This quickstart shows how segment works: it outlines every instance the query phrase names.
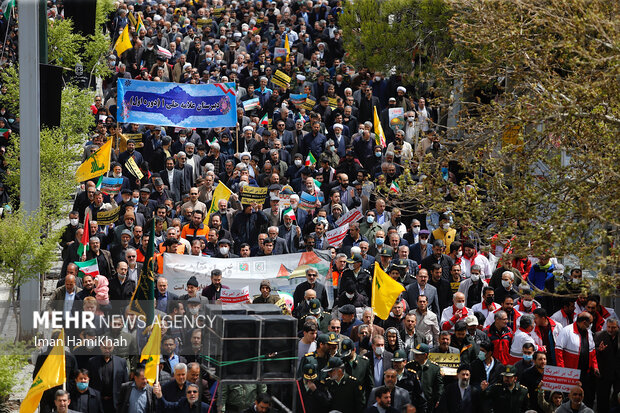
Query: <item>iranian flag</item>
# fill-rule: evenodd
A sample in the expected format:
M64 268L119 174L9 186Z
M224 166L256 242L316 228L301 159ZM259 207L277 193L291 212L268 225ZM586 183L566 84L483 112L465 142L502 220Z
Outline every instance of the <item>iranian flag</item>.
M401 192L399 187L397 183L394 180L391 185L389 189L390 189L390 192L399 193Z
M88 275L95 277L99 275L99 270L96 257L92 259L87 261L81 262L74 262L78 267L79 271L78 276L81 277Z
M294 212L292 208L290 207L283 211L283 217L287 217L287 216L293 220L294 221L296 221L296 217Z
M265 113L265 115L260 119L259 124L261 126L267 126L268 124L268 120L267 113Z
M316 160L312 153L310 152L309 152L307 157L305 161L305 166L308 166L316 164Z
M88 212L85 218L84 229L84 231L81 239L79 242L80 244L77 251L78 252L78 256L85 256L86 252L89 248L89 238L90 240L89 231L89 215Z

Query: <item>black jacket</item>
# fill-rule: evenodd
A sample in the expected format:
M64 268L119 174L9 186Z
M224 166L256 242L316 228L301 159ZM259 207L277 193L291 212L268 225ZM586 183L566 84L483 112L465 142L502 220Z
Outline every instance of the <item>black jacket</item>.
M119 396L122 384L127 382L129 379L126 359L113 355L109 363L113 363L113 378L112 376L113 388L112 393L114 406L119 409L121 401ZM90 359L88 363L88 369L90 377L90 386L95 389L101 392L103 384L102 371L104 364L104 356L95 356Z
M71 402L69 406L69 409L83 413L104 413L100 393L96 390L89 387L84 393L80 393L79 391L75 390L71 392ZM88 402L86 408L79 409L77 403L79 397L87 397Z
M135 382L131 381L121 385L120 389L120 393L118 396L119 404L117 409L119 413L126 413L129 411L130 399L131 392ZM145 413L154 413L156 410L156 405L154 397L153 390L152 386L146 384L146 391L147 399Z

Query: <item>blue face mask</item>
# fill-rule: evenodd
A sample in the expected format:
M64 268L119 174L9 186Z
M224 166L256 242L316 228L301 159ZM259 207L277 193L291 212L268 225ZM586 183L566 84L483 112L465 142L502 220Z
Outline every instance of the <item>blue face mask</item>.
M372 224L374 221L374 216L367 216L367 223Z
M89 382L78 382L77 381L76 386L79 391L85 391L89 386Z
M382 246L384 243L384 238L376 238L375 241L377 246Z
M132 202L135 204L137 204L139 202L139 198L132 198Z
M486 358L486 353L482 351L481 350L478 354L478 358L482 361L484 361Z
M523 360L528 362L533 360L533 355L529 354L523 354Z
M378 158L380 158L382 155L382 153L380 152L375 152L375 156Z

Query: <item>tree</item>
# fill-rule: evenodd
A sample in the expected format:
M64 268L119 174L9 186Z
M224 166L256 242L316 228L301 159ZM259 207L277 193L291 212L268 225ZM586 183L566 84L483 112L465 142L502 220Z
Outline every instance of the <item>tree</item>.
M48 231L48 222L45 212L39 211L30 215L26 215L22 208L0 220L0 282L9 286L9 304L13 309L13 313L18 326L20 325L20 315L17 309L17 288L24 283L31 280L35 280L38 274L48 272L56 258L54 253L61 235L61 231ZM20 340L19 327L15 342Z
M419 185L404 185L403 192L391 202L416 214L422 211L452 211L456 223L468 235L478 234L486 245L495 234L499 241L511 239L515 255L554 255L590 271L594 276L593 287L603 294L613 294L619 287L619 222L620 176L617 170L620 160L619 130L620 126L620 84L617 80L620 72L620 33L617 22L620 4L601 0L503 0L497 1L457 0L445 2L453 13L446 27L456 52L438 56L435 84L443 92L441 102L446 106L460 103L456 129L462 134L463 140L443 143L453 149L436 158L428 154L419 167L424 177ZM450 94L455 78L462 83L463 95L457 103ZM454 176L454 183L440 172L448 164ZM410 58L404 54L395 65L401 65Z

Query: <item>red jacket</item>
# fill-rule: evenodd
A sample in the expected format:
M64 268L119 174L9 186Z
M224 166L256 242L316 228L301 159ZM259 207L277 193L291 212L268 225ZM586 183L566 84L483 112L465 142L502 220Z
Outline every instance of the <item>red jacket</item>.
M576 369L578 368L580 351L582 344L580 335L578 331L577 324L575 323L569 325L560 332L555 348L557 366ZM598 369L598 365L596 355L596 350L592 333L589 329L587 332L588 337L589 359L589 370Z
M510 347L513 334L512 330L508 327L507 327L501 332L497 330L494 322L484 330L493 344L494 348L493 352L493 356L498 360L504 365L510 364Z

